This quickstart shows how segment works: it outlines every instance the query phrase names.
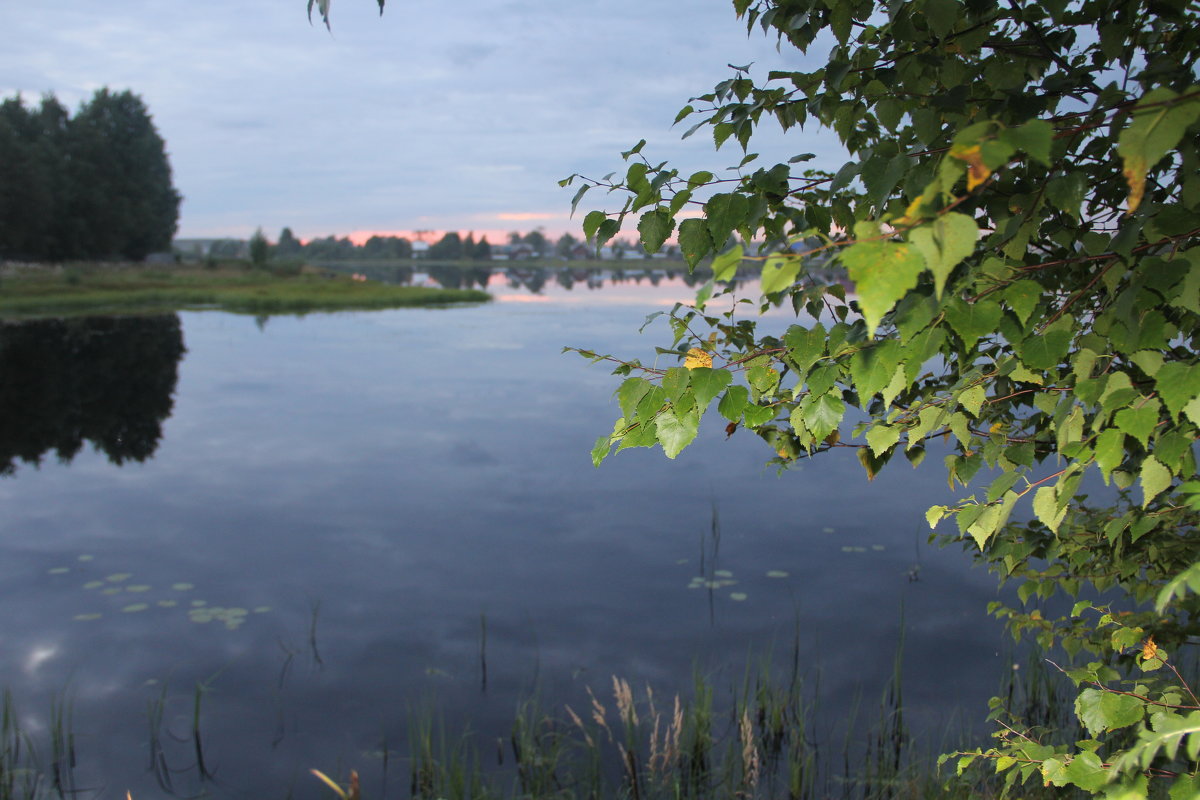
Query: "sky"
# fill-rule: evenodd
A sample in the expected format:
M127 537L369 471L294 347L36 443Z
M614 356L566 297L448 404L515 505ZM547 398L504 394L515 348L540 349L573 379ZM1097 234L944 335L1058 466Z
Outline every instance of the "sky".
M620 208L619 196L592 191L571 219L572 189L559 188L558 181L576 172L596 178L624 168L620 153L645 138L644 154L654 163L667 160L686 175L703 168L718 173L741 160L735 144L716 152L704 131L681 141L688 124L671 127L680 107L731 74L730 64L749 65L759 79L771 68L813 69L826 52L777 51L773 39L748 33L727 0L390 0L382 17L375 0L332 0L332 32L306 18L306 0L59 0L35 3L1 0L7 30L0 56L0 96L22 94L29 103L50 91L72 109L99 88L130 89L144 99L165 142L182 203L178 237L247 237L260 226L273 241L285 225L301 237L457 230L496 238L511 230L577 234L586 210ZM816 152L824 166L840 167L836 145L826 137L796 129L784 135L769 124L751 148L767 166L802 152Z

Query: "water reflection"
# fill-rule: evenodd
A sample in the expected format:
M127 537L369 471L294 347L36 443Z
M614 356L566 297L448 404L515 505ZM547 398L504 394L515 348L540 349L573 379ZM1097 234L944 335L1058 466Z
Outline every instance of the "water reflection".
M153 455L162 437L162 424L172 412L179 362L185 351L179 317L175 314L145 317L99 317L0 323L0 475L12 475L19 461L37 465L52 449L61 462L70 462L88 441L115 464L144 461Z

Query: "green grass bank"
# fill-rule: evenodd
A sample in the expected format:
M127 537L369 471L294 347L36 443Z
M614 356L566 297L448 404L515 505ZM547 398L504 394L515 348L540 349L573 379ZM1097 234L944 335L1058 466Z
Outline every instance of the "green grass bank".
M305 268L285 273L229 267L210 269L167 266L155 267L132 265L9 266L0 271L0 318L32 318L44 316L165 312L193 309L212 309L256 315L378 309L486 302L491 298L485 291L393 286Z

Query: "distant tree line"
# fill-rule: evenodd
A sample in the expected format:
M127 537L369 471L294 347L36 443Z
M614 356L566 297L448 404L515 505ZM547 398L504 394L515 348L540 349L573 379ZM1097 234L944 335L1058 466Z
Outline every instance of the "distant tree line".
M0 258L41 261L122 259L141 260L151 253L169 251L177 225L180 196L175 190L164 145L141 98L129 91L115 93L102 88L72 116L52 94L44 96L39 107L27 107L19 95L0 101Z
M418 253L411 239L394 236L373 236L360 245L346 237L331 236L314 238L305 243L298 239L290 227L284 227L272 246L258 231L250 241L248 250L243 242L231 239L213 243L208 254L215 258L240 258L248 253L253 261L262 260L263 247L269 247L270 256L277 259L301 259L317 261L368 260L405 260L420 256L439 261L487 261L500 254L514 259L535 258L585 259L595 257L595 248L567 232L552 243L540 229L523 233L515 231L510 233L506 244L492 245L484 235L477 240L473 232L463 236L457 232L448 232ZM634 252L634 247L617 239L611 245L616 257L621 257L625 251Z

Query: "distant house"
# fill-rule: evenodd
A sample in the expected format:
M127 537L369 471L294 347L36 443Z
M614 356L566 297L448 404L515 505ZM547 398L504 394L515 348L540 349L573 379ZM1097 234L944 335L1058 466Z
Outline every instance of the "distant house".
M427 258L430 247L429 243L421 240L418 240L411 243L413 258Z

